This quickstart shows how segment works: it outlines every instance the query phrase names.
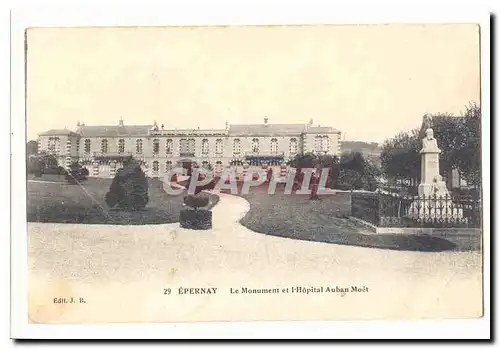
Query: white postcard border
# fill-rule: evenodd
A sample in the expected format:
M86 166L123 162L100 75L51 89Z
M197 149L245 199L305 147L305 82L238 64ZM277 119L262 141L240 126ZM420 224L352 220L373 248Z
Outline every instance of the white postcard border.
M11 149L12 154L11 183L12 196L11 203L11 337L20 338L150 338L154 339L173 338L240 338L249 336L263 338L445 338L489 337L489 299L490 249L489 231L490 194L485 190L484 203L484 277L485 317L479 320L420 321L334 322L258 322L125 325L41 325L27 324L27 257L25 155L24 52L24 28L38 26L112 26L203 25L230 24L234 25L271 24L296 24L422 22L481 23L481 53L483 133L483 187L489 189L490 147L489 131L490 109L490 61L490 26L488 13L466 6L455 5L452 12L447 5L420 6L416 7L391 5L386 7L375 4L365 4L363 13L355 2L332 9L307 5L285 5L267 5L239 7L228 5L219 7L212 5L197 5L194 12L192 3L179 6L156 6L148 7L142 3L137 7L132 7L130 0L127 7L121 2L120 10L115 6L107 8L88 1L81 7L66 11L61 11L61 5L40 4L31 6L30 11L13 10L11 20Z

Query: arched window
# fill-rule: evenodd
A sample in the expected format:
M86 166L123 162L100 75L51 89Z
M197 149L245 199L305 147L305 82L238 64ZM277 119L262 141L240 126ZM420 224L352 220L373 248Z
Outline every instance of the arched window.
M137 139L136 142L136 153L138 154L142 154L143 150L143 143L142 139Z
M235 139L233 142L233 154L240 154L241 150L241 143L240 139Z
M60 141L59 137L49 137L47 149L50 153L51 152L59 153L60 147Z
M157 155L158 153L159 155L159 151L160 143L158 139L154 139L153 142L153 154Z
M194 155L195 151L195 139L189 139L188 142L188 153Z
M202 154L207 155L209 154L209 143L208 139L203 139L202 142Z
M290 154L296 154L297 152L298 147L297 144L297 139L295 138L291 138L290 141L289 150Z
M125 140L123 139L119 139L118 146L118 152L121 153L125 152Z
M315 150L319 152L327 152L329 148L329 141L328 136L316 136L315 139Z
M55 137L55 151L58 155L60 152L60 139L59 137Z
M215 148L216 154L220 154L219 155L223 153L223 143L222 139L217 139L216 141Z
M153 161L153 165L152 166L153 172L158 172L159 170L159 165L158 161Z
M172 139L167 139L166 142L166 154L172 154L173 150L173 143Z
M103 153L107 153L108 151L108 141L107 139L103 139L101 142L101 152Z
M172 168L172 163L169 159L169 161L166 161L166 163L165 167L166 171L170 171Z
M217 172L221 172L223 170L223 166L221 161L219 159L217 162L216 160L215 167L215 171Z
M255 153L259 153L259 139L255 138L252 141L252 152Z
M278 140L276 138L272 138L274 139L271 139L270 146L270 150L272 154L276 154L278 151Z
M179 143L179 151L182 157L183 156L188 152L188 140L186 139L181 139Z
M84 152L86 153L90 153L91 149L91 140L89 139L85 139L84 144Z
M322 151L327 152L328 152L329 148L329 140L328 136L323 136L322 141L322 147L321 145Z

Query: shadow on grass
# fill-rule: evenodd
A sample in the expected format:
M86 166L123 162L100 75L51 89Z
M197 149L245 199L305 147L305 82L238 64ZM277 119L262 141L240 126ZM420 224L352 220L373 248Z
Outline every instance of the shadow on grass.
M104 196L109 187L110 180L90 181L82 186L63 184L59 186L55 184L46 185L45 183L28 183L27 212L27 222L87 224L136 225L179 223L180 212L183 206L183 195L169 195L159 190L156 181L150 181L150 194L149 201L145 209L138 211L127 211L116 209L111 209L104 203ZM217 204L219 197L215 195L210 195L210 208Z
M416 251L431 252L472 250L476 249L475 241L463 241L457 238L447 239L440 237L421 234L417 235L389 234L378 234L367 231L365 227L346 218L351 210L350 193L341 193L321 198L321 200L311 200L307 197L295 195L284 195L280 192L273 195L255 191L247 195L241 196L250 202L250 210L240 222L244 226L255 232L275 236L300 240L362 247L408 251Z
M324 232L320 234L314 232L302 231L301 232L295 231L290 232L276 231L267 232L247 224L241 223L246 227L258 233L269 235L301 240L352 246L395 250L408 251L433 252L438 252L452 250L457 250L458 246L452 242L445 239L434 237L426 235L377 234L364 234L352 231L348 232L340 232L336 231Z

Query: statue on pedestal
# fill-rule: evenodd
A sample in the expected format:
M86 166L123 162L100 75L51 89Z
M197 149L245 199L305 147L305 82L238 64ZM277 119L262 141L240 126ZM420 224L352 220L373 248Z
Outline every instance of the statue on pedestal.
M433 129L429 128L426 131L426 137L422 139L422 148L420 151L421 155L423 153L440 153L441 151L438 147L436 139L434 137Z
M451 196L439 172L439 154L441 151L438 147L432 128L426 129L426 135L422 140L422 149L420 150L421 158L421 182L418 189L418 195L411 204L407 213L408 216L414 219L422 219L426 220L463 218L463 214L462 209L454 206L451 199Z

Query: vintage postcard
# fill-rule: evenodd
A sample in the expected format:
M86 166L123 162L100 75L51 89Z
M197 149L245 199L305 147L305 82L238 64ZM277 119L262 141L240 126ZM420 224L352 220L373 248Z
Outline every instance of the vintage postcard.
M27 307L24 315L30 324L164 323L234 321L467 319L483 317L483 256L488 216L484 209L484 136L481 93L481 26L476 23L415 23L411 24L98 27L30 27L25 30L25 85L26 127L24 173L18 173L16 181L25 181L25 193L16 193L25 206Z

